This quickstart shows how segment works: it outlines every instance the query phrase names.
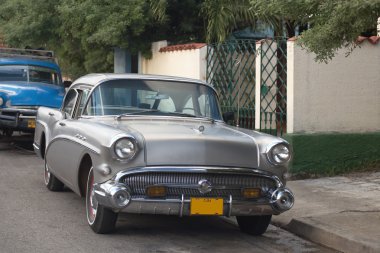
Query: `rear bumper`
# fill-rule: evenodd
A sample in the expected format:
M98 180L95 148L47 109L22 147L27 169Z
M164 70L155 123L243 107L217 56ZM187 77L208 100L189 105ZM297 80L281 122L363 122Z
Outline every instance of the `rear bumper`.
M193 196L182 194L177 198L163 198L133 197L133 192L129 186L118 180L123 177L123 172L119 172L113 179L103 183L94 185L95 197L99 204L112 209L117 212L135 213L144 214L159 214L185 216L191 215L191 199ZM276 183L276 188L258 199L241 199L237 200L233 199L232 195L223 198L223 216L246 216L279 214L288 210L294 205L294 197L291 191L282 185L281 181L275 176L268 176L264 171L262 177L271 177ZM261 173L257 170L241 169L238 173L256 174ZM122 203L123 205L118 205L118 197L122 195L130 200ZM190 185L183 185L184 188L193 187ZM199 171L199 169L194 168L194 171ZM209 172L209 169L204 170ZM187 169L190 171L193 169Z
M21 109L7 108L4 108L0 109L0 128L3 129L9 129L22 131L27 132L33 132L35 127L35 122L37 111L36 109Z

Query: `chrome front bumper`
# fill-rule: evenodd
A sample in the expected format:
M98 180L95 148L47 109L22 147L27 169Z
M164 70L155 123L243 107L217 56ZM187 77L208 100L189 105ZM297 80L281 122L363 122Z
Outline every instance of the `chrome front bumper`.
M31 120L35 122L37 111L36 109L31 109L9 108L3 108L1 109L0 110L0 127L5 128L13 129L15 130L30 131L34 131L34 124L31 128L29 121Z
M192 196L186 196L183 194L178 198L149 198L135 197L131 196L131 191L127 185L122 183L120 179L126 172L119 172L113 179L103 183L94 185L95 196L99 204L112 209L117 212L135 213L142 214L158 214L171 215L186 216L190 215L191 199ZM228 217L231 216L243 216L279 214L290 209L294 203L294 197L291 191L283 186L280 180L275 176L270 176L276 183L276 189L267 196L254 199L234 200L231 194L228 198L224 198L223 209L223 215ZM116 203L119 191L129 198L128 203L124 206L120 206ZM257 170L241 169L246 173L261 173ZM199 168L195 169L199 172ZM192 169L187 169L191 171ZM267 174L262 174L267 176Z

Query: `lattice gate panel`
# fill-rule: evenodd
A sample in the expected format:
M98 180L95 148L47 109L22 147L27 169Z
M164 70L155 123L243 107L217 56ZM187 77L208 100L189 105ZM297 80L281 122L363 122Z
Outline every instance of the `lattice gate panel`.
M287 54L286 39L278 39L272 40L268 39L260 42L260 52L261 70L260 114L260 131L272 134L273 135L282 136L286 131L286 116L287 98L286 94L287 90Z
M208 45L207 58L207 81L213 84L219 94L222 110L223 112L232 111L236 112L238 122L232 123L242 127L251 129L255 129L255 119L256 116L261 118L256 122L260 122L256 129L271 134L280 136L286 133L286 117L287 65L286 39L280 38L279 39L253 40L238 40L215 44ZM260 101L255 101L255 79L259 75L260 91ZM255 103L259 103L260 113L255 114ZM256 70L256 61L259 61L259 66Z
M222 43L208 45L207 60L207 81L213 84L219 95L223 112L232 111L237 112L239 122L234 122L243 128L255 129L255 66L256 52L254 40L236 40Z

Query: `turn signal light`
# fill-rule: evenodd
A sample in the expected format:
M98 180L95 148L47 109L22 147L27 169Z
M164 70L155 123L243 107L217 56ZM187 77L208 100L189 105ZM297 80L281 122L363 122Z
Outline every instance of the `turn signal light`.
M150 186L146 188L146 195L150 197L162 197L166 196L166 187L162 186Z
M242 193L244 198L259 198L261 194L261 192L260 188L247 188L243 189Z

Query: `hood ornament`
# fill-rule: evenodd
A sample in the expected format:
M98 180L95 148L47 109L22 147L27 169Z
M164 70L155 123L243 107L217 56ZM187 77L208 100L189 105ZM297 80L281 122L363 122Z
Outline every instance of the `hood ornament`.
M196 133L201 134L204 132L205 128L203 125L201 125L197 128L195 127L191 129L194 130Z
M212 188L212 186L211 181L210 183L207 179L203 179L198 182L198 189L200 193L205 194L211 192Z

